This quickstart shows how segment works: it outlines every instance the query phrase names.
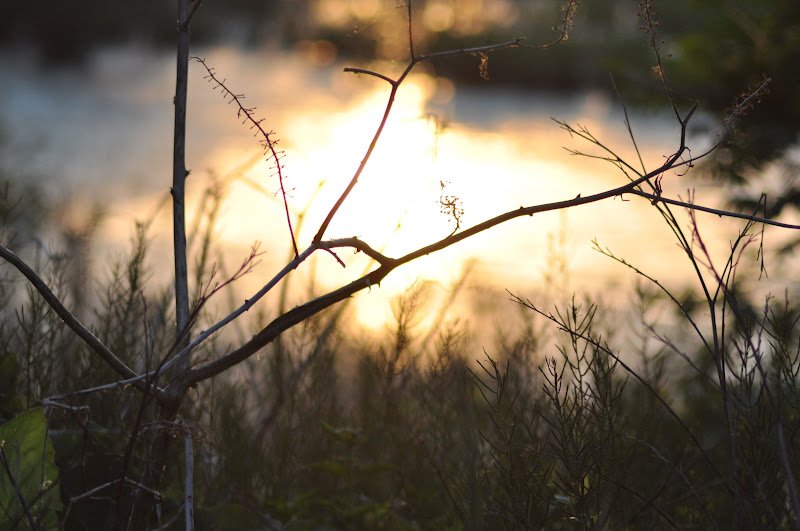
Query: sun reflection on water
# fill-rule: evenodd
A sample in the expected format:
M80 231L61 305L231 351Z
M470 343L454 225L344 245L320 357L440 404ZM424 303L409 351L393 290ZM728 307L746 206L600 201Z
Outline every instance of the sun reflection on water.
M561 146L579 147L549 119L553 116L585 125L599 138L633 156L619 111L606 99L591 94L568 97L502 91L488 87L456 91L448 81L423 74L410 76L401 88L387 127L359 183L327 231L327 238L358 236L393 257L449 235L455 221L440 211L441 182L447 195L457 196L464 211L462 228L517 207L586 195L625 182L625 177L607 165L569 155ZM126 248L133 221L153 218L154 261L170 263L170 216L166 207L155 217L154 209L167 193L170 115L167 103L142 94L169 94L172 57L166 56L131 62L130 84L122 83L125 61L98 60L88 76L58 80L60 103L18 105L21 98L36 97L35 81L5 88L12 109L66 110L82 117L85 136L74 136L70 119L47 121L53 160L80 162L59 165L59 174L100 201L116 201L101 234L101 251ZM355 171L383 114L388 95L388 85L374 78L341 73L341 67L304 63L299 55L217 48L202 54L255 106L281 141L293 215L304 217L297 244L305 246ZM473 280L491 287L503 298L503 287L525 291L542 287L548 266L548 235L566 233L563 249L569 272L568 289L613 292L631 283L628 274L590 249L594 237L667 283L684 275L666 258L675 254L673 241L647 202L618 200L514 221L395 271L379 286L356 298L355 311L362 323L379 327L390 315L386 301L419 279L431 279L441 292L460 276L465 261L475 259ZM229 107L203 82L200 71L192 71L187 152L190 169L188 205L196 205L212 174L224 182L225 196L214 235L227 268L234 267L252 242L261 241L266 252L257 271L242 281L239 289L244 298L284 265L290 244L272 167L259 156L257 144ZM317 292L357 278L369 264L365 257L341 250L346 270L324 253L293 275L293 304L300 302L312 280ZM642 156L651 168L675 147L674 124L662 117L638 116ZM112 115L97 114L84 85L99 87L114 80L116 106ZM685 182L671 175L664 188L673 195L685 193ZM126 199L117 194L134 180L140 192ZM719 240L723 224L709 225L709 240ZM9 119L37 123L36 116L11 114ZM124 149L107 144L114 138L125 138ZM168 282L168 266L153 272ZM700 191L714 202L714 190Z

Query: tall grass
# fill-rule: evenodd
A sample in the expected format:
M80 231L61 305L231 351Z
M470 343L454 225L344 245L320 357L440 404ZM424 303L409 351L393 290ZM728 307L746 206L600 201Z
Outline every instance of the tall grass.
M328 311L281 338L261 360L202 384L182 410L184 424L172 427L176 436L189 429L195 443L195 516L198 528L477 529L792 528L791 489L785 472L797 474L800 389L798 385L798 313L787 296L758 305L728 285L737 308L718 330L725 391L717 373L719 365L699 336L686 333L696 326L709 338L714 324L700 305L678 307L665 293L639 286L632 297L643 323L622 320L624 313L577 298L543 311L523 297L509 299L507 311L527 310L514 333L499 334L494 345L474 345L464 325L442 325L431 331L420 325L427 290L419 284L394 302L394 323L380 336L368 340L344 314ZM113 488L97 496L80 497L88 488L124 476L135 480L144 465L144 449L136 434L149 428L141 412L152 406L131 389L117 388L80 398L80 407L48 408L49 432L54 439L65 508L62 524L71 529L112 527L121 501ZM5 278L0 336L4 420L65 390L115 379L106 365L96 362L30 290ZM167 289L147 285L147 236L142 227L135 232L129 255L116 263L105 280L95 280L99 298L93 310L96 333L138 370L153 365L152 353L170 343ZM158 504L164 524L177 515L182 503L182 475L175 469L167 477ZM65 256L41 257L39 265L59 294L71 291ZM659 327L645 317L671 307L681 319ZM20 238L25 225L7 216L2 231Z

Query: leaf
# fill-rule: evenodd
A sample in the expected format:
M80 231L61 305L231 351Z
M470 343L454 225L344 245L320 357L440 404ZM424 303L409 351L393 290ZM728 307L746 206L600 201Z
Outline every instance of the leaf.
M30 518L34 521L37 529L58 529L57 511L62 509L58 476L52 441L47 434L47 427L42 408L35 408L22 413L0 426L0 456L3 465L0 469L0 531L15 529L30 529Z

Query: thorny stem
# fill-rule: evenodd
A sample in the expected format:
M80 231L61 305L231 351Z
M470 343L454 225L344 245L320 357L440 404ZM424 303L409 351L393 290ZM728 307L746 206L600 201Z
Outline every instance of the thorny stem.
M256 107L246 107L243 103L244 95L235 93L225 84L225 80L217 77L213 68L209 66L203 58L195 56L191 58L203 66L207 73L205 77L216 87L222 90L229 103L233 103L238 107L237 116L244 117L244 123L250 122L250 129L256 129L256 134L261 136L260 143L273 161L278 179L284 208L285 216L290 235L292 245L296 258L299 254L290 213L281 160L283 153L277 150L277 141L272 138L275 132L265 130L262 125L263 119L257 119L254 114Z
M800 230L800 225L787 223L768 218L709 207L690 202L673 199L639 190L632 190L627 193L649 199L653 202L660 202L683 207L688 209L706 212L720 216L742 219L767 225L796 230Z

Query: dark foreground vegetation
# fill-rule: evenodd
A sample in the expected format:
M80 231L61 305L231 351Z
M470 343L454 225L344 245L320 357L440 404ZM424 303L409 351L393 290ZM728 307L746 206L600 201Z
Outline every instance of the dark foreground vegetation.
M341 262L342 247L365 253L377 264L368 274L327 293L312 292L304 303L288 310L284 291L248 322L233 313L227 335L207 335L232 308L208 309L210 297L250 270L255 254L219 285L214 282L213 207L206 221L187 231L183 217L185 90L192 3L181 0L176 105L175 222L175 286L153 285L148 254L148 223L137 225L129 254L114 261L107 275L93 272L87 261L98 216L80 230L57 230L61 252L42 244L49 207L40 190L4 178L0 183L0 524L2 529L793 529L800 523L800 330L792 263L779 257L762 227L800 228L770 218L795 200L785 188L780 209L759 195L758 214L717 210L663 195L661 180L687 171L705 155L692 154L686 144L687 125L697 108L669 86L651 2L643 2L641 19L655 54L656 79L680 126L678 149L654 170L622 158L583 127L560 124L574 139L587 142L627 177L628 184L602 192L513 210L469 228L459 227L458 205L451 199L441 207L457 221L453 234L401 257L389 258L357 238L323 239L324 233L369 159L373 147L305 251L299 252L286 206L293 257L270 289L315 251L327 251ZM398 266L517 217L621 198L648 201L676 239L675 263L686 267L686 285L669 288L637 268L635 261L595 244L599 253L640 277L627 311L599 306L586 297L558 293L554 303L512 289L500 313L507 324L490 345L472 342L471 322L422 327L427 297L424 285L414 286L394 303L394 322L381 337L365 337L347 315L349 297L376 284ZM465 55L484 64L521 40L428 55L414 49L412 8L407 8L410 65L398 79L363 68L350 70L389 83L387 114L404 78L419 62ZM280 157L273 136L213 68L202 62L211 83L255 130L283 188ZM702 208L714 215L741 218L726 256L715 256L696 221ZM724 146L774 80L743 90L721 122ZM556 42L563 42L573 19L574 2L568 3ZM787 144L775 144L773 152L783 163ZM758 287L769 271L773 295ZM791 11L791 6L775 2L764 5ZM760 164L778 160L759 155Z
M394 320L383 336L365 340L347 319L346 305L312 318L239 369L198 386L183 407L181 420L169 426L154 426L152 406L133 386L74 396L60 394L115 380L115 376L8 267L2 267L0 329L0 414L2 439L17 440L7 430L21 430L37 442L26 453L10 443L3 447L3 457L17 473L29 462L27 493L45 485L28 509L45 528L96 529L125 528L126 486L117 482L123 476L136 485L147 457L144 434L148 429L169 429L176 440L166 461L172 464L158 493L153 493L162 526L181 529L185 482L182 439L189 433L194 441L194 504L197 529L759 529L794 528L793 491L786 474L797 474L800 460L799 312L781 296L753 305L731 284L734 264L728 263L713 302L688 293L672 300L658 285L642 283L629 302L640 319L578 299L538 311L529 301L509 295L504 322L515 321L490 345L474 345L465 323L429 330L418 324L427 307L424 284L394 301ZM168 291L148 284L146 233L141 229L129 255L117 261L106 279L92 282L100 297L96 307L76 308L95 322L98 337L132 367L146 368L158 362L154 355L174 342ZM2 233L6 241L22 243L35 237L36 215L18 188L4 184L2 200ZM56 293L64 296L86 288L76 273L76 255L34 253L36 266ZM30 529L7 481L3 481L3 529ZM209 345L200 357L213 356L219 345Z

